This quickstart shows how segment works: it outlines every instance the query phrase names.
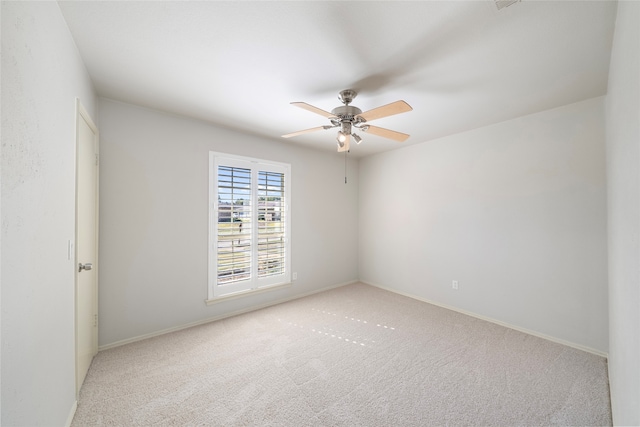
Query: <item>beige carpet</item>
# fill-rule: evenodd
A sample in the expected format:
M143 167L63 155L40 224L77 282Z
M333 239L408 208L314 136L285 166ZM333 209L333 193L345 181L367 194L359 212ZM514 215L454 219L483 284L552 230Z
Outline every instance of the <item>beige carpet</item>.
M95 358L82 389L73 426L113 425L118 426L182 425L225 426L407 426L452 425L611 425L606 359L366 285L354 284L250 313L100 352Z

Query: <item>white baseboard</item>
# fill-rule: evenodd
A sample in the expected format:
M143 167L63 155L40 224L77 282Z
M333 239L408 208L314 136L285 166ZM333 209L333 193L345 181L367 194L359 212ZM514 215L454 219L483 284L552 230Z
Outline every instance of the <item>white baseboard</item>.
M318 289L302 294L293 296L231 312L182 325L122 340L99 347L99 351L101 351L177 331L227 318L279 304L301 298L325 291L359 282L420 301L486 321L550 341L590 353L608 359L608 353L568 341L514 325L495 319L455 307L433 301L428 299L363 280L354 280L348 282L332 285ZM74 405L69 423L73 418L77 405L77 401Z
M66 423L65 422L65 427L70 427L76 412L78 403L77 400L75 400L70 410Z
M99 347L98 351L102 351L131 343L177 331L227 318L279 304L336 288L359 282L358 280L354 280L348 282L332 285L301 294L284 298L264 304L257 305L216 316L170 328L110 343Z
M459 308L436 302L431 300L407 293L369 282L361 280L359 282L372 286L397 294L437 306L489 322L515 330L550 341L580 350L608 359L608 353L604 352L585 346L571 342L535 331L520 327L495 319L464 310Z

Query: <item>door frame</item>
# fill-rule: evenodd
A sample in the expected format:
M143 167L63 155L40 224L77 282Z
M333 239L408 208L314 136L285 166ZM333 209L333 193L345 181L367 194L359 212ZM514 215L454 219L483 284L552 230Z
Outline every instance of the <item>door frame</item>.
M78 364L78 295L79 277L78 266L79 262L78 245L79 224L78 223L79 212L78 193L78 158L80 138L80 127L81 121L85 121L93 132L94 136L94 147L96 155L96 184L95 193L96 197L95 216L95 260L93 260L93 269L95 272L95 285L93 303L93 310L95 322L95 331L92 344L93 355L97 354L98 348L98 288L99 257L98 253L99 243L99 163L99 133L97 128L90 115L81 103L79 98L76 98L75 149L75 157L74 161L75 169L75 224L74 247L74 332L74 350L76 394L78 400L81 384L78 384Z

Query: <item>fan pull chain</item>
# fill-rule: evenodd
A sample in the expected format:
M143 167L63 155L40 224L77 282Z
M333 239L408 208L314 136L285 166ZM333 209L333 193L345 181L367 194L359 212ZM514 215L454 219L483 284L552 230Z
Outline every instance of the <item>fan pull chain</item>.
M347 152L349 151L345 151L345 157L344 155L345 159L345 184L347 184Z

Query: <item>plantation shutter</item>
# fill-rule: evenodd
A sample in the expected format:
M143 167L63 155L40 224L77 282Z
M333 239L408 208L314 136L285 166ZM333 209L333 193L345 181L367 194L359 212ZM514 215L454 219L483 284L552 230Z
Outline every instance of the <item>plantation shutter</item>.
M241 281L247 281L251 279L251 257L252 253L251 240L251 169L219 165L218 170L218 206L217 215L218 219L217 236L217 279L218 285L222 286Z
M288 165L235 156L221 155L211 152L210 157L210 224L209 299L290 283L290 245L289 240L290 220L288 208L290 166Z
M258 278L282 274L285 270L285 230L284 226L287 213L285 211L285 188L284 173L260 171L258 175Z

